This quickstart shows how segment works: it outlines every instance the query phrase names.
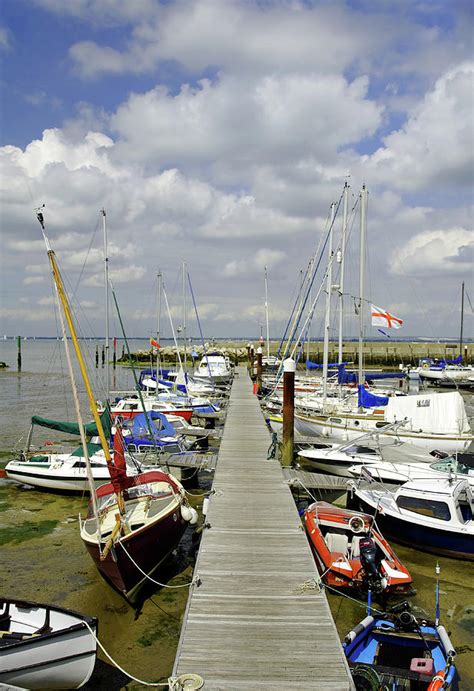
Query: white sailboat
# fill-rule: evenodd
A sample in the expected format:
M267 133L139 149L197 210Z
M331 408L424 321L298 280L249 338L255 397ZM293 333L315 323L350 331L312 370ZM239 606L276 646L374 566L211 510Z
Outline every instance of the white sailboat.
M392 423L408 420L403 429L397 432L401 440L422 446L430 451L435 450L452 453L465 451L474 440L467 416L463 400L459 392L405 396L376 397L367 394L364 388L363 355L365 250L366 228L367 192L364 184L360 196L360 264L358 310L359 319L358 396L356 401L353 395L342 397L338 396L326 397L323 389L323 401L315 401L315 406L295 404L295 428L302 436L321 436L340 441L351 440L366 432L378 431L383 435L383 428ZM394 436L388 430L387 435Z
M91 476L90 484L91 497L87 517L80 521L80 533L84 544L103 578L132 604L136 601L140 589L148 579L179 542L188 524L197 520L197 513L189 507L183 486L170 474L157 470L142 472L133 477L128 477L124 456L123 438L118 429L114 436L114 453L112 458L99 415L75 327L69 303L55 256L46 234L43 215L38 214L60 305L59 314L62 332L66 336L65 319L67 324L81 374L108 468L111 482L101 486L96 492ZM68 342L65 337L65 349L78 424L81 435L87 472L90 468L88 451Z

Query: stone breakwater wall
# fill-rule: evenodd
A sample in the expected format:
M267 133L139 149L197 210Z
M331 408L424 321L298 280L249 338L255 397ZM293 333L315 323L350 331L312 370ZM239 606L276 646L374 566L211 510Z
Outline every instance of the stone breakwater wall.
M364 343L363 353L364 363L374 365L396 367L400 364L407 365L417 365L420 358L425 357L455 359L460 353L459 344L453 343L379 341L369 342ZM217 350L230 358L231 362L236 365L247 361L247 345L240 342L224 341L218 343L206 344L206 351L211 352ZM353 364L358 364L358 343L351 341L343 343L343 361ZM134 360L144 364L153 362L156 366L156 351L145 350L139 350L132 354ZM323 342L314 342L309 345L309 359L314 362L321 363L323 358ZM163 364L175 364L177 359L175 347L167 346L160 349L160 357ZM463 356L465 364L474 364L474 342L463 345ZM337 343L329 343L329 362L336 362L338 358L338 348ZM192 346L192 351L198 354L197 363L204 353L204 346ZM270 355L276 355L280 343L276 341L270 343ZM187 349L186 354L187 365L192 362L191 350ZM301 359L303 363L308 355L308 349L305 345L304 355ZM125 364L129 362L126 356L117 361ZM180 356L183 360L185 356L184 349L180 347ZM263 355L266 355L266 344L262 344ZM257 341L253 345L255 353L259 345Z

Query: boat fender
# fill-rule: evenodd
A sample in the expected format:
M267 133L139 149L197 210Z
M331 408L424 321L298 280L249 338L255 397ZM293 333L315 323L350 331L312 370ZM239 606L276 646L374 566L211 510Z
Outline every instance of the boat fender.
M431 681L426 691L437 691L443 688L445 680L445 670L440 670L442 671L437 672L435 676L431 680Z
M355 640L357 636L374 623L374 617L370 615L366 617L349 632L346 636L344 640L346 644L348 644Z
M451 642L448 634L444 626L440 625L436 627L441 642L444 648L447 657L454 658L456 654L456 652Z
M198 515L195 509L184 504L181 507L181 514L183 519L193 525L197 522Z
M205 497L203 501L202 512L204 516L206 516L208 511L209 505L209 497Z

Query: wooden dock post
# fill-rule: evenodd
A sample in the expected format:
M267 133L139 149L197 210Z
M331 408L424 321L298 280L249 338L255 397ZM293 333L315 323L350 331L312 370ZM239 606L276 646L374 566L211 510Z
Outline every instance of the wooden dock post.
M284 371L283 380L283 427L282 450L282 466L290 466L294 458L294 385L296 366L296 362L291 358L287 358L283 364Z
M116 349L117 341L116 337L114 337L113 342L113 368L115 371L116 367Z
M95 365L96 369L98 368L99 364L99 353L98 344L96 344L95 361Z
M257 350L257 364L256 377L257 391L257 395L262 395L262 349L260 346Z
M21 338L19 335L17 338L17 347L18 351L17 358L17 364L18 372L21 372L22 366L21 344Z

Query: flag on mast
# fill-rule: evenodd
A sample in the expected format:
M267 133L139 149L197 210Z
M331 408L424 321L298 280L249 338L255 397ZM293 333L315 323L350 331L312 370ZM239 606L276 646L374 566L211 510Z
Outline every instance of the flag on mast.
M400 329L403 323L403 320L395 316L386 310L371 304L371 308L372 326L381 326L387 328L391 328Z
M150 339L150 343L153 347L157 348L161 348L161 346L155 339L151 338Z

